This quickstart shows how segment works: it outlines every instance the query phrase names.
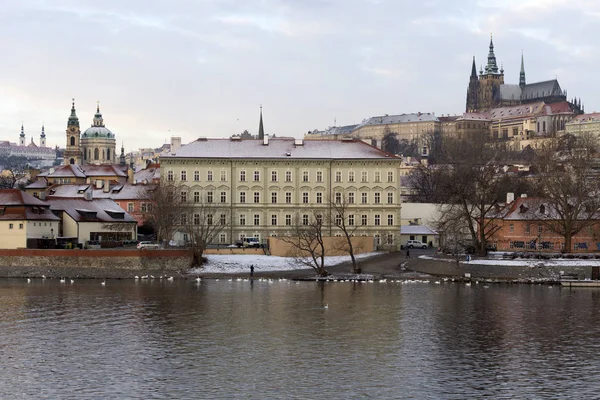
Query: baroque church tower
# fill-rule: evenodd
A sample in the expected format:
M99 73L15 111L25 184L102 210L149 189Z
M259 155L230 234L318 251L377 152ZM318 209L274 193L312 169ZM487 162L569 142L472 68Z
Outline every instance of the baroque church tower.
M68 120L66 134L67 143L66 148L64 154L64 164L81 164L80 134L80 129L79 120L76 114L74 103L74 98L73 101L71 111L71 113Z

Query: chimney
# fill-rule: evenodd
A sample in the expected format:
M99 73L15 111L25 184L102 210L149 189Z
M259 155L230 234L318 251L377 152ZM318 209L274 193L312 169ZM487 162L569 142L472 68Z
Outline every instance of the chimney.
M268 134L264 136L263 141L263 145L268 146L269 142L269 136Z
M135 182L134 177L134 171L132 167L128 168L127 173L128 177L127 178L127 183L132 184L136 183Z
M108 193L110 190L110 182L107 178L104 183L104 185L103 189L104 193Z
M178 151L178 150L181 146L181 137L171 137L171 153L174 153Z
M509 204L513 202L514 200L514 193L512 192L508 192L506 198L506 203Z

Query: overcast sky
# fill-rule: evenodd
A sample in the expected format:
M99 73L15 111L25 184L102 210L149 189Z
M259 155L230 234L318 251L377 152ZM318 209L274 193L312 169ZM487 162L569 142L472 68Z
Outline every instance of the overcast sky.
M23 121L28 143L32 134L37 144L41 125L45 124L49 144L64 147L66 123L74 96L82 130L90 126L98 100L107 126L116 134L119 148L122 141L127 150L160 146L172 136L181 136L184 144L199 137L226 137L244 130L257 133L260 104L263 108L265 133L300 137L309 130L358 123L369 116L413 112L433 112L437 115L462 113L473 55L478 67L486 62L490 31L493 35L497 59L505 68L505 83L518 83L521 49L524 53L528 83L557 77L569 96L581 97L588 112L600 109L598 38L600 34L600 0L586 0L282 0L3 0L0 15L0 139L16 141Z

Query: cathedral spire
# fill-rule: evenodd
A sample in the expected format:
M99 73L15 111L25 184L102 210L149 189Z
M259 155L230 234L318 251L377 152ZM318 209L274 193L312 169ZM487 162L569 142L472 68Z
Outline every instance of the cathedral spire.
M525 86L526 84L525 72L524 63L524 59L523 54L522 52L521 62L521 66L519 80L519 85L521 88Z
M471 78L477 78L477 72L475 60L475 56L473 56L472 69L471 74Z
M260 116L258 134L258 139L264 139L264 129L263 125L262 108L262 104L260 107Z
M485 68L485 73L488 74L498 74L498 68L494 51L493 39L491 35L490 36L490 41L488 57L488 63Z
M42 125L40 137L43 138L45 138L46 137L45 132L45 130L44 125Z
M24 137L23 138L25 137L24 131L24 127L23 122L21 126L20 137Z

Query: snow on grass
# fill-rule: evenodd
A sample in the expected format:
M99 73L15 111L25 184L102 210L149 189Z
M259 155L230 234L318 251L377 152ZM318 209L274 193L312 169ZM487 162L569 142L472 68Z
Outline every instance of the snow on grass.
M190 271L189 274L210 273L248 273L252 264L255 272L290 271L290 270L307 269L311 268L293 257L284 257L261 255L230 254L232 255L207 255L207 261L202 267ZM325 264L328 267L351 261L350 256L330 256L325 258ZM361 254L354 256L358 259L363 260L381 254L375 252Z

